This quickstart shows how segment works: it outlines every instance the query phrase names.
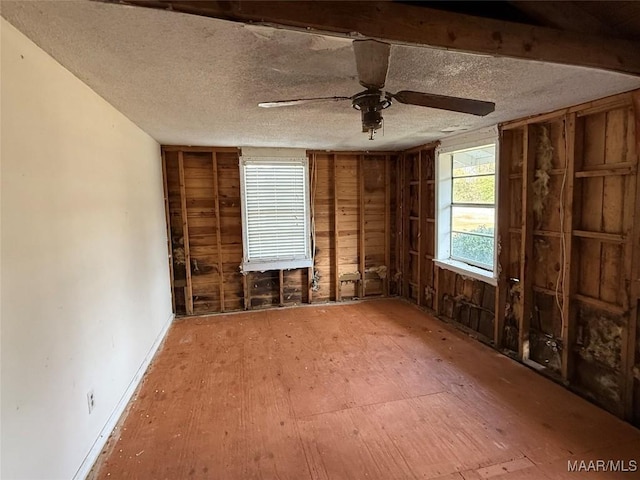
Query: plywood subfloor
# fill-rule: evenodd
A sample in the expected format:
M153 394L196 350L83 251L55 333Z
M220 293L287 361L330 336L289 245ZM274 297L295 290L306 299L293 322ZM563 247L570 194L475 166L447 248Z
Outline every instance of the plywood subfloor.
M516 479L640 478L640 473L567 473L568 460L640 460L640 431L522 366L400 300L381 300L345 305L331 305L183 319L173 325L124 421L112 436L95 472L96 478L181 479L411 479L470 480L491 478Z

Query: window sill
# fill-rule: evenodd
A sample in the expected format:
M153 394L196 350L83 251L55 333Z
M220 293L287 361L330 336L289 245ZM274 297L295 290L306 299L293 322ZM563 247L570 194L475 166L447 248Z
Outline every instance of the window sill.
M313 259L298 259L296 260L283 260L265 261L243 262L242 267L243 272L259 271L260 272L276 270L288 270L300 268L307 268L313 266Z
M492 272L458 261L449 259L447 260L443 260L435 259L434 262L438 267L453 271L465 277L469 277L474 279L479 280L494 286L497 286L497 279L493 276Z

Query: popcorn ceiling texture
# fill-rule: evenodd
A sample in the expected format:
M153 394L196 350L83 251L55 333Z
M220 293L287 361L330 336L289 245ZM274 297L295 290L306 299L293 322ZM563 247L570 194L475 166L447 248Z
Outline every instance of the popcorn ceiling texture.
M371 142L361 130L359 113L347 101L269 109L257 108L257 102L304 97L353 95L363 88L358 84L351 40L229 22L173 12L85 1L27 2L2 1L0 14L161 144L284 147L347 150L399 150L442 138L446 136L572 105L640 87L640 78L586 68L461 53L424 47L392 46L386 89L392 92L406 89L496 102L496 111L485 118L395 103L384 114L384 129Z

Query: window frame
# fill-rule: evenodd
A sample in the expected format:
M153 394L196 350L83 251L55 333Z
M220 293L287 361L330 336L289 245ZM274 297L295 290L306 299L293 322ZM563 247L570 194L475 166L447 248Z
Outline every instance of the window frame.
M498 222L499 152L500 148L497 125L489 128L444 139L436 149L436 179L435 192L436 204L435 225L436 235L434 263L439 267L453 271L464 276L474 278L493 285L497 285L498 268L498 235L497 228ZM463 202L453 203L453 166L452 157L453 153L482 148L490 145L495 146L495 167L494 202L485 206L494 208L494 222L493 249L494 255L492 268L487 268L488 266L452 255L452 241L453 237L452 218L454 206L464 206ZM471 204L472 207L481 208L482 204Z
M283 156L275 155L264 156L246 155L239 157L241 210L241 221L243 244L241 272L284 270L312 267L314 261L311 249L311 213L309 167L309 160L307 154ZM289 258L285 257L277 257L266 259L251 259L249 255L249 233L246 188L245 165L260 164L270 165L287 163L294 165L302 165L304 170L304 230L305 252L304 256L298 255L293 255Z

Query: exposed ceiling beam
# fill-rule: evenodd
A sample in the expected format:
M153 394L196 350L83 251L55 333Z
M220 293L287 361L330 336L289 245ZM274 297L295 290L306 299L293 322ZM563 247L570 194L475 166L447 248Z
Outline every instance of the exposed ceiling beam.
M539 21L543 25L553 28L569 31L595 34L605 36L615 36L615 30L610 27L600 19L583 9L581 5L571 1L533 1L512 1L509 3L531 17Z
M631 41L470 16L417 6L383 1L377 2L345 1L183 1L101 0L110 3L118 3L171 10L232 21L265 25L283 28L350 37L364 36L401 44L420 45L487 55L509 57L588 67L640 75L640 42Z

